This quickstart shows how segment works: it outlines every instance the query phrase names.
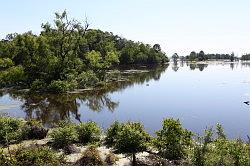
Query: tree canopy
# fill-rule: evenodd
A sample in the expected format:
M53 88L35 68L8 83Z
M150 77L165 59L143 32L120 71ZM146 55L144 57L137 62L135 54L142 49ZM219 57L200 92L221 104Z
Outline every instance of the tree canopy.
M61 13L55 13L55 18L53 23L48 23L42 24L42 30L39 35L35 35L31 31L21 34L14 33L6 36L6 39L0 40L0 87L12 87L31 88L34 90L59 92L66 91L78 88L83 88L96 86L98 82L105 81L106 70L120 65L143 64L157 64L169 62L164 52L162 52L159 43L152 46L140 42L136 42L117 36L110 32L106 32L96 29L90 29L89 24L87 20L80 22L74 19L69 18L67 12L65 11Z

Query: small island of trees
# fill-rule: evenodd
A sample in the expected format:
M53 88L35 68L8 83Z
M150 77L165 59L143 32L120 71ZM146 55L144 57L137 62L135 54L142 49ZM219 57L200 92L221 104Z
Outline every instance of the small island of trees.
M168 59L158 43L153 46L125 39L110 32L106 32L96 29L90 29L87 19L82 23L74 19L69 19L67 12L65 11L62 13L55 13L55 19L53 25L49 23L42 24L42 30L39 35L35 35L31 31L21 34L14 33L6 36L6 39L0 40L0 88L7 88L11 87L20 88L28 88L35 91L65 92L70 90L94 87L105 84L107 81L106 74L109 69L123 65L146 64L150 65L155 64L162 64L168 62Z

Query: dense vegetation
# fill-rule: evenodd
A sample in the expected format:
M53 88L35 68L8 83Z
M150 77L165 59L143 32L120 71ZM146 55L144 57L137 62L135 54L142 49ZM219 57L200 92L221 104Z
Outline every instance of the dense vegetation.
M204 51L199 51L201 52L197 53L194 51L192 51L189 55L185 57L186 60L195 61L213 60L228 60L233 61L237 59L232 51L232 54L205 54ZM171 57L174 59L176 59L176 57L179 57L177 56L179 55L175 54Z
M73 19L69 19L65 10L62 14L56 13L56 17L54 21L54 25L47 23L42 25L42 30L40 34L36 35L31 32L20 34L11 34L7 35L6 39L0 41L0 87L11 87L30 88L33 90L44 91L63 92L74 89L86 88L96 86L101 82L105 82L110 78L106 78L107 70L120 65L143 64L156 64L168 62L167 56L162 52L159 44L155 44L152 48L150 45L131 41L110 33L95 29L89 29L89 23L86 21L82 23Z
M250 54L244 54L246 55L242 55L241 60L250 60Z
M100 156L99 151L95 148L104 141L104 145L112 147L114 153L124 153L133 156L132 165L138 162L135 154L139 152L148 152L158 156L157 164L171 160L177 165L214 166L220 165L227 166L235 165L236 166L250 166L250 144L240 139L232 140L228 139L221 125L217 124L215 132L212 127L206 129L204 136L196 136L191 132L183 128L179 120L169 119L165 119L160 130L156 132L156 137L150 136L144 129L143 124L132 122L122 123L116 122L108 128L104 137L100 138L101 130L95 122L86 122L78 125L64 121L58 124L46 137L51 138L52 144L41 146L34 146L12 150L8 149L4 151L0 150L0 161L1 165L54 165L61 165L66 164L61 154L56 148L66 149L73 144L86 145L86 143L90 144L89 148L84 152L78 162L78 164L83 165L93 164L100 165L106 165L103 163L114 163L117 159L111 151L106 157L105 162ZM17 131L23 131L27 128L23 128L24 125L40 126L39 123L25 121L13 118L0 116L1 127L5 123L5 127L0 128L0 137L1 144L8 147L9 144L15 143L15 141L24 139L24 137L10 137ZM56 149L51 150L51 146Z

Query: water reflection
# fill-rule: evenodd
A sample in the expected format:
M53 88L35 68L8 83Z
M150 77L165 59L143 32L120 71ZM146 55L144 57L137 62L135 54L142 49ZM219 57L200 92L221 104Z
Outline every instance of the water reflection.
M173 71L177 72L179 68L178 65L177 61L174 61L172 68Z
M50 127L52 124L64 119L73 118L80 122L82 116L79 110L82 105L84 105L92 111L99 112L103 110L107 110L112 112L116 110L119 106L119 101L116 101L110 97L110 94L114 92L121 91L136 84L143 84L153 79L157 81L160 80L161 74L166 70L168 66L154 67L150 67L146 66L148 67L143 67L138 70L132 69L129 70L125 67L118 70L120 71L110 75L115 80L104 89L93 91L86 91L82 93L59 94L31 94L27 92L1 92L0 95L2 96L8 93L12 99L18 100L22 102L21 109L25 112L26 116L25 119L34 119L41 120L45 126Z
M238 62L240 61L235 62L231 62L217 61L201 62L196 62L198 63L186 61L182 61L176 62L178 61L174 61L171 63L172 69L172 70L176 72L181 68L185 67L185 66L189 67L191 71L198 69L200 71L202 71L210 65L221 66L225 66L227 65L233 70L239 66L240 64L241 66L242 67L250 67L250 61L246 61Z
M179 63L175 61L175 62L172 63L172 70L176 72L178 71L180 67L183 68L181 67L185 67L184 63L185 64L186 62L186 66L187 66L191 69L190 70L200 69L198 70L203 71L207 66L208 68L208 64L206 63L193 63L181 61Z
M250 67L250 61L242 61L241 64L242 67Z

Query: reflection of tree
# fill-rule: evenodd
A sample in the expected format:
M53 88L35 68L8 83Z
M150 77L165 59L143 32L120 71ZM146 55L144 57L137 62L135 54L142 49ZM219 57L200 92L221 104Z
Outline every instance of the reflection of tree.
M196 66L196 64L190 64L190 68L191 70L195 70Z
M209 65L207 64L197 64L198 69L201 71L205 70L203 69L205 68Z
M112 101L107 93L102 94L97 92L97 94L90 95L84 96L80 96L78 99L83 103L90 108L90 110L97 112L99 112L105 108L103 107L105 107L112 112L118 107L119 103L120 102L116 102Z
M244 67L250 67L250 61L242 61L241 66Z
M91 111L99 112L106 109L112 112L119 106L119 102L116 102L111 99L109 93L123 90L127 88L136 84L142 84L152 79L159 80L162 72L165 71L166 67L147 67L148 71L142 70L138 70L141 72L132 72L134 73L124 72L128 70L122 70L117 77L121 80L114 81L107 85L105 89L94 90L92 91L87 91L80 93L56 94L33 94L21 92L8 92L13 99L17 99L23 102L22 108L26 114L26 119L34 118L35 119L41 120L44 124L49 126L53 123L65 119L73 117L80 122L81 114L79 113L79 109L82 104L88 107Z
M182 59L180 62L180 67L184 67L184 61Z
M173 71L177 72L179 68L178 65L177 61L174 61L172 68Z
M20 93L11 94L13 98L19 98L23 103L22 108L26 114L26 119L34 118L40 120L41 120L46 124L51 124L54 122L56 122L70 117L70 115L74 115L75 119L80 120L80 115L78 111L78 109L80 105L81 104L77 102L77 98L75 95L65 94L58 95L52 94L36 94Z
M191 67L190 68L190 70L200 69L198 70L203 71L208 65L209 64L197 63L199 64L195 63L189 63L191 64L187 63L187 66Z
M233 70L235 66L235 64L234 63L230 63L230 68Z

